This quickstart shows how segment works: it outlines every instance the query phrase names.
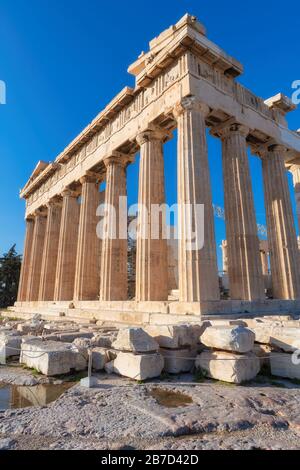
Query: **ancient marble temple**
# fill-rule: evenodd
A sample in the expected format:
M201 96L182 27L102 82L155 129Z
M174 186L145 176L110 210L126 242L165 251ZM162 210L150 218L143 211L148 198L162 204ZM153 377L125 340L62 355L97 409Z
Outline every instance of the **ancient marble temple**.
M196 321L200 315L244 313L291 312L300 311L300 274L297 242L287 178L287 169L293 171L296 193L300 194L300 133L287 128L286 114L296 107L282 93L264 101L239 83L238 78L244 67L207 38L205 28L195 17L186 14L176 25L172 26L150 42L149 51L141 54L127 71L135 77L135 88L124 88L52 163L39 162L21 193L26 202L26 237L18 300L13 310L20 313L37 312L50 315L54 312L65 315L136 324ZM164 177L164 143L172 138L177 128L178 226L178 297L168 291L167 244L163 237L153 240L138 236L136 251L136 293L134 299L128 300L127 277L127 238L98 240L96 230L99 219L96 212L101 199L115 207L118 215L120 197L126 196L126 169L139 153L139 202L147 207L165 202ZM226 258L230 297L221 301L217 263L207 141L207 130L222 143L223 168L215 169L223 172L226 221L227 254ZM273 300L265 297L261 259L248 158L248 149L261 160L267 224ZM187 245L187 215L182 205L186 204L204 204L204 245L202 249L190 250ZM140 213L138 221L139 226L152 224ZM198 227L195 210L191 215L193 226ZM105 181L105 193L99 191L99 185ZM108 225L113 218L108 216Z

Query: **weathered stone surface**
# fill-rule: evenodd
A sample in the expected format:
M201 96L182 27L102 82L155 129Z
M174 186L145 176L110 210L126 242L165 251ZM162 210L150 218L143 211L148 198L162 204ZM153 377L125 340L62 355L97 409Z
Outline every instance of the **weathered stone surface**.
M183 372L189 372L194 365L195 361L195 353L188 348L182 349L168 349L160 348L159 352L164 358L164 371L171 374L177 374Z
M205 371L209 377L219 380L227 382L239 384L252 379L257 375L260 369L260 363L258 358L253 353L237 354L220 351L203 351L197 358L195 364L196 368L200 369Z
M272 329L270 337L270 344L287 352L293 352L296 350L300 349L300 328L276 327Z
M205 329L200 338L201 343L208 347L229 351L243 353L249 352L253 349L255 336L253 332L248 329L241 326L234 327L220 326L213 326Z
M271 371L272 375L276 376L289 378L294 379L300 379L300 365L298 360L298 364L294 363L293 358L293 354L282 353L278 353L274 352L275 353L271 353L270 357Z
M17 331L18 331L23 334L41 334L44 328L45 322L41 320L31 320L33 321L23 323L19 323L17 326Z
M160 347L163 348L176 349L184 347L195 346L199 339L200 334L202 333L206 326L202 325L179 324L177 325L152 325L145 327L145 331L156 340Z
M164 363L163 356L157 353L151 354L140 354L136 355L131 353L120 352L117 357L110 366L108 370L123 376L131 378L135 380L144 380L160 376L163 369Z
M259 358L261 367L264 366L270 366L270 361L271 347L268 345L255 343L254 346L253 351L255 355Z
M34 368L45 375L52 376L68 373L73 370L77 371L86 369L87 364L86 357L78 351L74 345L59 342L49 341L43 341L39 339L32 339L23 343L21 349L20 363L24 364L31 368Z
M1 360L14 356L19 356L20 354L20 350L21 346L22 338L16 331L2 331L0 334L0 354Z
M93 348L92 353L92 368L97 371L99 370L103 370L106 364L111 361L116 357L116 354L113 358L109 351L102 348Z
M127 328L119 330L119 332L116 341L113 342L112 347L117 350L124 351L138 352L139 353L154 352L158 351L159 347L158 343L145 331L141 328Z
M106 348L111 348L113 343L116 340L118 332L110 332L108 333L96 333L92 339L92 343L94 346Z

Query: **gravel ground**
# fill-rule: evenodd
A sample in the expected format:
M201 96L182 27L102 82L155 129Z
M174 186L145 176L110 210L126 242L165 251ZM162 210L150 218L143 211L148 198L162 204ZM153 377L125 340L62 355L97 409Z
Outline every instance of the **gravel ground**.
M280 386L273 381L264 383L260 380L244 386L230 385L206 380L200 383L193 382L193 376L188 374L161 381L153 381L142 384L137 384L124 378L99 374L99 384L97 388L89 390L76 385L67 391L55 401L46 406L0 411L0 449L122 449L126 448L143 449L197 450L206 449L300 449L300 399L299 386L286 381ZM29 371L16 367L0 367L0 381L18 385L34 385L45 382L45 378L33 376ZM156 388L187 395L192 401L184 406L172 407L160 405L150 393Z

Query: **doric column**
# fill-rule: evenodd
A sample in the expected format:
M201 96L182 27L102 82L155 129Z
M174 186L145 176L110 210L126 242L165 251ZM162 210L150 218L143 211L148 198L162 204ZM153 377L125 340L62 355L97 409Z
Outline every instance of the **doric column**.
M46 229L45 240L42 263L39 293L39 301L53 301L54 297L55 282L56 276L56 271L58 252L62 207L62 202L57 198L50 201L47 206L48 208L48 213Z
M299 258L295 228L286 172L285 168L284 159L285 148L279 145L270 145L272 146L259 148L255 150L262 157L262 163L266 212L272 283L273 297L281 299L296 299L300 297Z
M264 286L262 280L262 272L256 221L248 159L246 137L250 131L246 127L236 123L229 122L211 130L212 134L222 138L222 150L226 230L226 234L228 250L228 274L231 299L244 300L264 299Z
M295 198L296 202L296 210L299 232L300 230L300 166L298 165L292 165L289 169L293 176L293 181Z
M76 269L74 296L74 300L79 300L86 301L99 299L99 284L100 280L99 263L99 242L96 231L97 225L97 218L96 213L99 203L98 176L94 174L87 174L80 179L82 187L80 214Z
M263 275L265 275L269 274L268 254L269 249L268 246L268 241L266 240L260 240L259 242L261 261L262 267L262 271Z
M26 220L26 229L24 247L23 257L21 269L19 285L18 294L18 302L26 302L27 298L28 282L31 257L32 249L33 238L34 228L34 218L29 216Z
M136 301L166 301L168 298L168 271L165 208L165 194L164 173L163 142L167 135L159 130L146 130L137 136L137 142L140 148L139 191L138 201L139 205L138 218L137 243L136 272Z
M101 267L100 278L100 301L127 300L127 247L128 243L127 236L127 206L126 199L127 195L126 184L126 166L128 162L128 156L118 152L114 152L112 156L106 158L104 162L106 166L106 185L105 194L106 228L102 243Z
M220 247L222 251L222 260L223 272L228 272L228 251L227 240L222 240Z
M46 210L42 209L35 212L35 220L32 245L31 256L28 279L27 297L26 301L38 301L40 279L44 246L46 226L47 220L46 216L47 214Z
M78 194L68 189L67 189L62 192L63 202L59 240L57 264L55 285L54 300L57 301L68 301L73 300L76 262L78 236L79 214L79 204L77 200Z
M174 115L177 120L178 126L178 222L179 248L179 283L180 301L203 301L218 300L220 296L218 278L214 225L210 179L207 150L205 118L209 111L207 106L196 101L195 97L189 97L184 99L174 108ZM198 240L201 240L201 214L198 209L199 204L204 204L204 247L197 248ZM191 232L195 233L196 245L191 247Z

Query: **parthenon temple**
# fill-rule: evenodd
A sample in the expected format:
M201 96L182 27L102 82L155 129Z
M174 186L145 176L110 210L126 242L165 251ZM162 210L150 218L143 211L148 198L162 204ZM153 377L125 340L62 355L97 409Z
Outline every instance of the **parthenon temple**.
M26 202L26 235L18 298L13 310L19 314L39 312L45 316L54 314L133 324L191 322L214 315L300 313L300 268L296 231L287 176L289 170L293 175L298 214L300 214L300 132L288 129L286 115L296 107L291 100L282 94L263 100L239 83L238 78L243 72L243 65L207 38L205 27L193 16L188 14L149 43L149 52L143 52L127 71L135 77L135 88L125 87L65 149L52 163L40 161L20 194ZM168 244L161 232L157 239L141 237L142 227L151 228L151 219L139 211L136 247L135 297L128 299L128 241L126 237L100 239L97 234L97 209L101 201L115 208L118 218L120 201L127 195L127 168L139 153L138 203L150 209L152 204L165 204L164 145L172 136L177 128L178 248L177 266L178 288L170 295L168 279ZM226 299L221 296L217 257L207 141L207 129L214 138L220 139L222 147L222 167L215 170L223 173L226 226L226 263L230 296ZM269 262L262 262L249 166L249 157L261 159L266 214ZM193 250L188 248L187 231L189 215L183 208L184 204L204 206L204 246ZM267 297L263 279L263 268L271 271L272 297ZM192 209L191 216L194 231L200 230L198 212ZM113 219L108 209L107 221L109 233ZM98 189L105 181L105 191Z

